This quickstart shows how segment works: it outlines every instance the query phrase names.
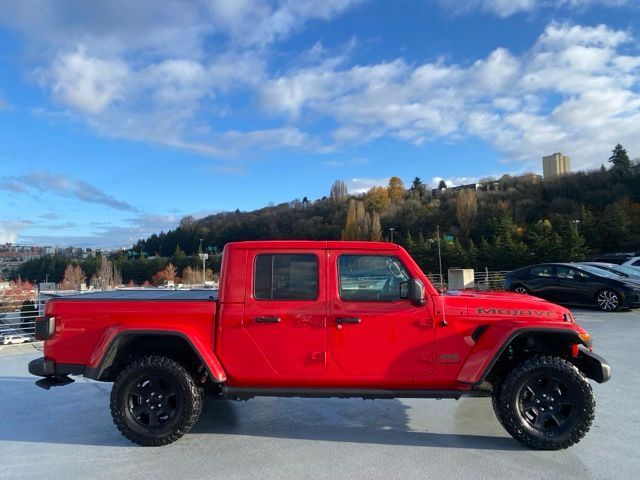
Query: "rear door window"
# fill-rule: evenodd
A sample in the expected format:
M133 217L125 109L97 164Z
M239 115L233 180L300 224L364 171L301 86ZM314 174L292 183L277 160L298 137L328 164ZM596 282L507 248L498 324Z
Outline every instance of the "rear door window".
M552 277L553 275L553 266L549 265L543 265L539 266L536 266L531 268L530 273L530 275L538 277Z
M316 300L318 296L318 286L319 282L318 271L318 258L312 254L265 254L256 256L254 271L254 299L259 300Z

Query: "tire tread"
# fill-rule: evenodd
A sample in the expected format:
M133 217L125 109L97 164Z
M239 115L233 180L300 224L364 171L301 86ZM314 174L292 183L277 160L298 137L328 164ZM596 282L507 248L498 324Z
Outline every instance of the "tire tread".
M124 368L117 377L111 392L110 401L110 407L114 424L123 435L132 442L144 446L161 446L169 444L177 440L190 431L197 421L202 411L203 399L203 389L197 385L193 377L183 365L167 357L156 355L150 355L134 361ZM144 371L150 369L160 369L171 375L184 380L180 385L184 388L186 413L173 431L161 437L151 437L135 431L129 426L126 415L126 411L119 398L121 393L120 388L129 376L134 375L139 371Z
M544 450L556 450L565 449L579 442L589 430L595 417L595 401L591 386L587 379L577 367L561 357L546 355L532 357L518 365L507 375L498 392L492 399L494 410L499 421L511 436L520 442L535 449ZM525 376L536 370L545 368L557 370L573 378L579 389L578 395L581 395L585 403L583 411L579 413L580 417L578 423L565 439L559 440L539 435L532 435L523 428L514 409L516 402L514 395L518 394L514 386Z

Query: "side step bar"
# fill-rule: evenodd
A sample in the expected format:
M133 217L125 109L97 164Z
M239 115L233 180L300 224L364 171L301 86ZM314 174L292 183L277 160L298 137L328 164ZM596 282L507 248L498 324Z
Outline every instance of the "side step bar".
M324 389L302 388L260 388L223 386L221 392L224 397L241 400L261 396L286 397L342 398L384 399L401 398L425 398L448 399L458 399L462 396L463 392L459 390L395 390L373 389Z

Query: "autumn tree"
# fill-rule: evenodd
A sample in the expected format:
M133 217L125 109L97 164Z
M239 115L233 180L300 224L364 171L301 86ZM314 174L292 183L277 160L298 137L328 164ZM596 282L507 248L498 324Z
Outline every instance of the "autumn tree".
M342 235L342 240L365 240L369 239L371 224L371 219L369 214L366 210L362 201L352 199L350 202L346 220Z
M79 265L75 265L69 264L65 270L63 279L59 287L64 290L81 290L81 285L85 282L87 277L82 269Z
M170 262L165 268L159 271L153 276L152 281L154 285L164 285L169 282L175 282L177 275L177 271L175 266Z
M203 282L203 277L202 270L197 268L193 268L188 265L183 271L181 277L181 282L187 285L201 285ZM213 272L209 269L205 269L205 280L209 281L213 280Z
M403 182L398 176L394 176L389 179L389 183L387 187L389 196L391 202L397 203L403 200L405 195L405 187Z
M17 279L17 280L10 282L8 287L0 291L0 311L14 311L16 304L21 304L26 301L33 300L35 295L35 290L33 284L26 280Z
M376 212L381 212L385 210L389 207L391 202L388 189L384 187L372 187L364 196L364 200L368 208L369 209Z
M457 195L456 210L456 218L465 238L468 239L477 215L478 210L477 195L475 190L467 189L461 189Z
M380 241L382 238L382 230L380 221L380 217L377 211L372 213L371 218L370 240L375 241Z

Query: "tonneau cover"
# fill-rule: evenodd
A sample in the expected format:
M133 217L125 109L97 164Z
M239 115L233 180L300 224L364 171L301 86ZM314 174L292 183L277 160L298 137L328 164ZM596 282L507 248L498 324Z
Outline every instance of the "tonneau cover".
M218 296L218 290L210 289L188 290L178 290L158 288L150 288L146 289L130 289L106 291L91 292L68 295L62 294L53 294L47 293L52 299L79 300L148 300L201 301L206 301L217 300Z

